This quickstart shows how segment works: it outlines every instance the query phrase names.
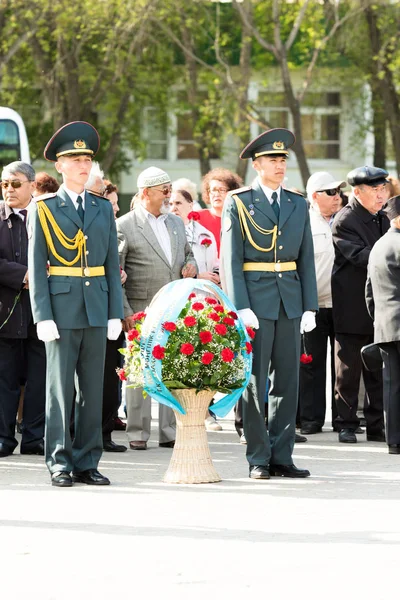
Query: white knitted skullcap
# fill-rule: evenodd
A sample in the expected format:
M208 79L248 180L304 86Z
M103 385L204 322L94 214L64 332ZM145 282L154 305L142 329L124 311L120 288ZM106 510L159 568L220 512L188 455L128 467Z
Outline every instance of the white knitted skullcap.
M153 166L146 169L139 174L137 181L137 188L146 188L168 183L172 182L169 176L165 171Z

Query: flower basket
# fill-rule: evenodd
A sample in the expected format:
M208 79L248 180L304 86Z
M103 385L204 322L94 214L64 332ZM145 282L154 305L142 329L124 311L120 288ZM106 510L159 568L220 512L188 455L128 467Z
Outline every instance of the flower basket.
M194 389L175 389L171 391L185 410L185 414L175 411L177 425L175 445L169 466L162 480L167 483L192 484L217 482L221 480L213 465L208 443L204 422L210 402L215 391L206 390L198 392Z

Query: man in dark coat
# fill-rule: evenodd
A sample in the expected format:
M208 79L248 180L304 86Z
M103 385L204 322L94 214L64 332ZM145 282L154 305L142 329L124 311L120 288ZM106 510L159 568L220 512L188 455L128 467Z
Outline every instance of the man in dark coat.
M28 240L26 226L27 211L35 186L35 172L29 164L17 161L4 166L1 185L4 201L0 203L0 458L12 454L18 443L15 437L16 418L21 391L21 383L25 383L25 390L21 447L21 454L44 454L44 437L45 383L46 360L44 343L38 340L32 318L29 294L29 283L27 263Z
M387 179L388 173L383 169L365 166L355 169L348 174L347 181L353 188L353 193L348 204L338 214L333 223L332 229L335 257L332 275L332 296L335 339L336 402L338 414L336 421L339 431L339 442L357 443L355 432L359 425L357 414L360 377L362 371L368 401L365 411L367 426L367 441L384 441L382 394L382 380L380 372L370 372L363 368L360 351L362 347L373 341L373 323L367 311L365 300L365 288L369 255L373 246L389 228L389 220L381 210L388 198Z
M368 268L368 276L366 288L366 299L368 311L374 322L374 342L379 345L384 366L383 371L383 398L385 417L386 440L390 454L400 454L400 309L400 195L390 199L385 211L391 222L391 228L375 245L370 254Z
M305 199L301 195L280 187L285 175L288 150L295 141L294 135L286 129L279 128L267 131L251 142L241 153L241 158L251 158L258 177L252 186L233 191L225 202L222 229L222 258L227 292L246 326L259 327L254 340L254 356L251 380L243 396L243 416L244 432L247 443L247 458L250 466L249 475L251 479L267 479L271 476L306 477L310 475L309 470L297 468L293 463L292 455L295 438L295 424L298 394L300 355L300 333L315 328L315 315L318 305L313 246L308 209ZM265 426L265 398L268 375L272 377L268 401L268 432Z

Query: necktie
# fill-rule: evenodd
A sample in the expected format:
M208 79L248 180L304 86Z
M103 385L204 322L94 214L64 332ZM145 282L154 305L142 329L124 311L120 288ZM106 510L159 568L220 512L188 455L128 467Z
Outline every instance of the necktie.
M78 196L77 199L78 208L77 209L78 214L83 224L84 220L84 210L82 206L82 203L83 201L81 196Z
M280 209L278 201L278 196L276 192L273 192L272 195L272 199L273 201L271 205L277 218L278 220L279 218Z
M26 223L27 214L27 210L25 209L20 210L19 212L23 217L23 222Z

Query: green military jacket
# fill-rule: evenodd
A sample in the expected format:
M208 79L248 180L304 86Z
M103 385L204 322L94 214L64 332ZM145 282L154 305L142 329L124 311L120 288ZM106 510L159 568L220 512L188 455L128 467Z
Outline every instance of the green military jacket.
M72 201L62 186L57 193L38 197L32 202L28 217L28 235L30 239L28 257L29 285L33 316L35 323L45 320L54 320L60 329L78 329L88 327L106 327L108 319L123 318L123 308L116 228L112 207L109 201L99 196L85 192L85 205L84 222L83 224ZM89 268L104 266L105 274L101 276L79 277L52 275L48 276L48 266L65 266L49 249L38 213L38 203L42 199L53 216L58 227L71 241L81 228L86 238L86 259ZM78 251L65 248L57 238L50 223L49 228L56 252L65 260L72 261ZM79 267L82 263L78 261L74 266Z
M259 318L277 320L281 301L289 319L298 318L307 310L318 310L318 304L313 245L307 204L302 195L281 188L279 222L257 179L252 186L230 192L225 202L222 223L222 259L226 291L238 310L247 308L251 308ZM262 270L243 271L243 263L283 263L294 261L297 269L284 272L269 272ZM247 231L240 216L240 200L245 210L241 213L246 215Z

